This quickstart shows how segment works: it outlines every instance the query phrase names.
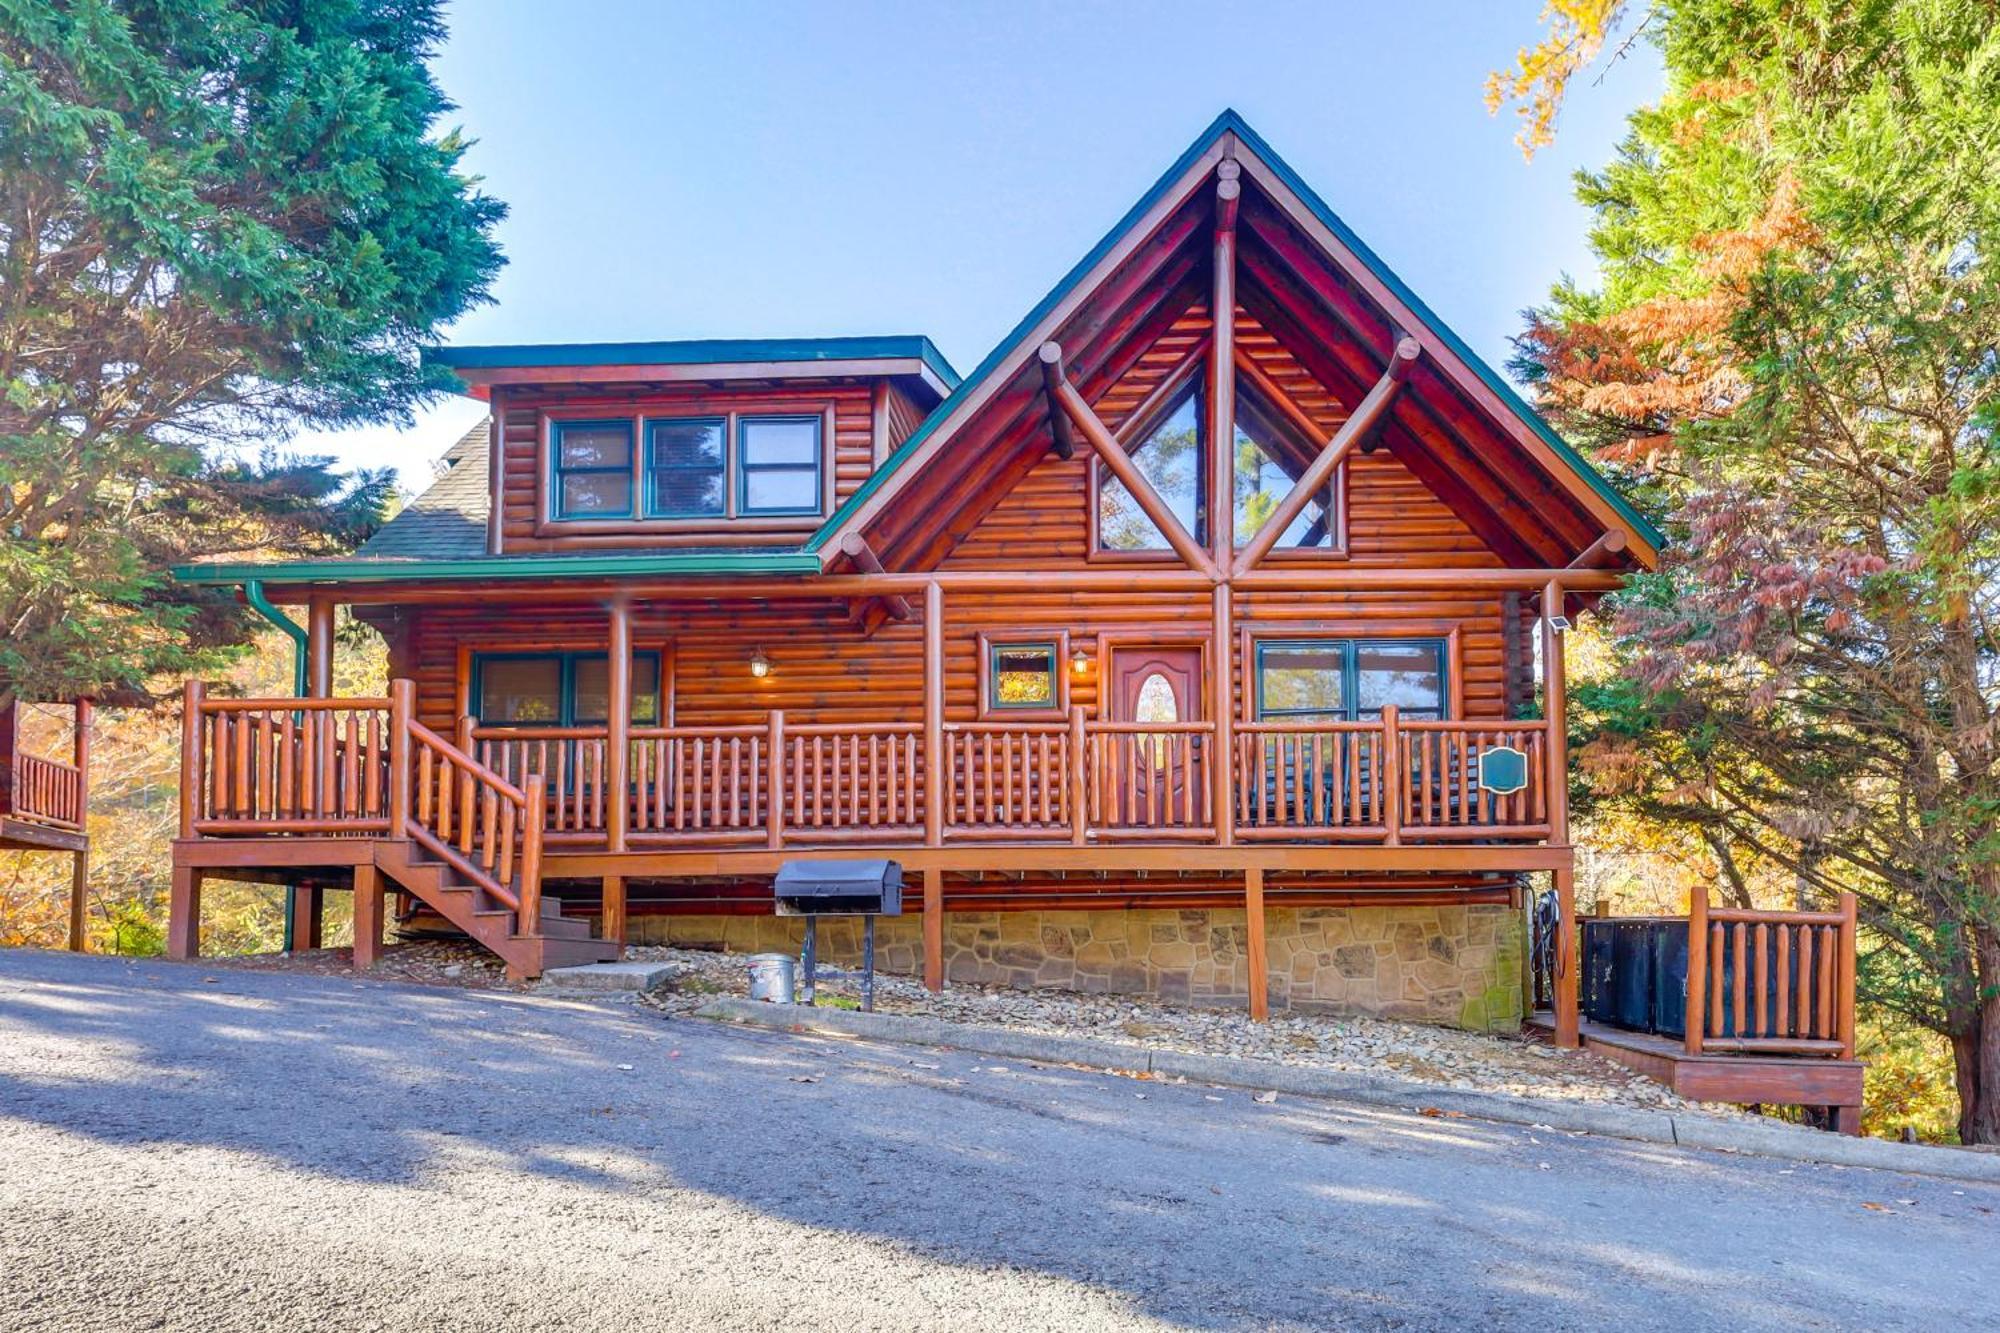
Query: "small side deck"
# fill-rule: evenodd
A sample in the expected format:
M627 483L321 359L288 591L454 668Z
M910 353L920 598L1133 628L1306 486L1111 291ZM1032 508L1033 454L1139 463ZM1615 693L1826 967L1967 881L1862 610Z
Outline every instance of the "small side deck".
M22 748L21 700L12 696L0 710L0 850L66 853L72 856L72 878L67 947L80 952L85 946L85 900L89 870L90 839L88 834L89 752L93 707L91 699L75 699L70 741L71 755L67 761L28 752Z
M1746 1105L1793 1105L1828 1108L1835 1128L1844 1133L1858 1134L1866 1067L1859 1060L1775 1055L1688 1053L1683 1043L1660 1035L1621 1030L1586 1018L1579 1023L1581 1047L1621 1064L1691 1100ZM1538 1011L1530 1020L1530 1029L1552 1038L1555 1018L1547 1011Z

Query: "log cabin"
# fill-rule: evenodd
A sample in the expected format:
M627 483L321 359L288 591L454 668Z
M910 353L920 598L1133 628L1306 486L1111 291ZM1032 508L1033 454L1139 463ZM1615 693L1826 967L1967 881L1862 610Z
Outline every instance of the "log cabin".
M228 699L188 683L169 952L197 953L202 882L218 876L291 884L309 946L326 891L353 893L357 965L376 957L388 913L427 913L485 943L519 976L649 943L785 948L797 923L772 916L772 875L796 857L893 857L921 886L920 909L886 925L885 963L925 979L1141 992L1183 1001L1371 1012L1484 1028L1518 1028L1531 1001L1527 901L1547 889L1557 904L1548 1004L1557 1041L1579 1041L1562 638L1574 617L1659 555L1661 535L1405 285L1238 115L1225 112L968 376L920 336L446 348L433 353L491 413L450 451L442 478L348 559L183 567L183 581L235 587L302 637L299 697ZM345 606L387 640L393 684L379 699L331 696L335 608Z

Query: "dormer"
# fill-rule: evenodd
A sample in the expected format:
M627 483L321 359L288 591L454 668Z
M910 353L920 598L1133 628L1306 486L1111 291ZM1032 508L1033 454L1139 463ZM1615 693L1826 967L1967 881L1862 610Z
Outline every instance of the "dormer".
M957 384L958 376L926 337L716 340L653 343L457 347L435 350L428 357L456 373L470 395L490 403L487 553L701 546L793 546L816 530Z

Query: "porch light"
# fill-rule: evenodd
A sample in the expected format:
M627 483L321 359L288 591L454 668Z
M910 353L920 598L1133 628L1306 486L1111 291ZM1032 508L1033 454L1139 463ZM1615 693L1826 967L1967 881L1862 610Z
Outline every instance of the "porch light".
M1089 658L1082 648L1078 647L1073 651L1070 663L1073 674L1080 676L1088 673L1090 663Z
M760 679L769 676L771 669L771 662L761 647L756 647L753 651L750 661L750 671L753 676Z

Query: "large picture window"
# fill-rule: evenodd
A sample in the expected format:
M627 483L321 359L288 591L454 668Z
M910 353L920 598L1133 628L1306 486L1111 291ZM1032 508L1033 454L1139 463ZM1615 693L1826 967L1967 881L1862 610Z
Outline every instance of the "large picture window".
M1235 386L1235 421L1230 447L1234 545L1244 547L1268 523L1287 494L1320 453L1325 441L1298 424L1299 413L1276 410L1254 384L1240 377ZM1194 375L1148 419L1134 423L1126 446L1133 463L1181 525L1199 544L1206 544L1212 507L1209 486L1211 446L1201 377ZM1095 463L1096 550L1108 553L1169 552L1172 545L1123 484L1101 462ZM1341 495L1346 475L1343 463L1286 526L1272 549L1339 554L1344 548Z
M481 725L520 726L584 726L604 723L608 718L608 657L602 653L496 653L475 655L472 665L472 694L475 717ZM661 716L661 658L659 652L634 652L631 722L643 725L656 724Z
M1431 720L1444 718L1448 700L1447 657L1443 641L1432 639L1315 639L1258 642L1256 646L1256 706L1259 719L1294 719L1307 722L1379 719L1383 707L1393 704L1406 720Z

